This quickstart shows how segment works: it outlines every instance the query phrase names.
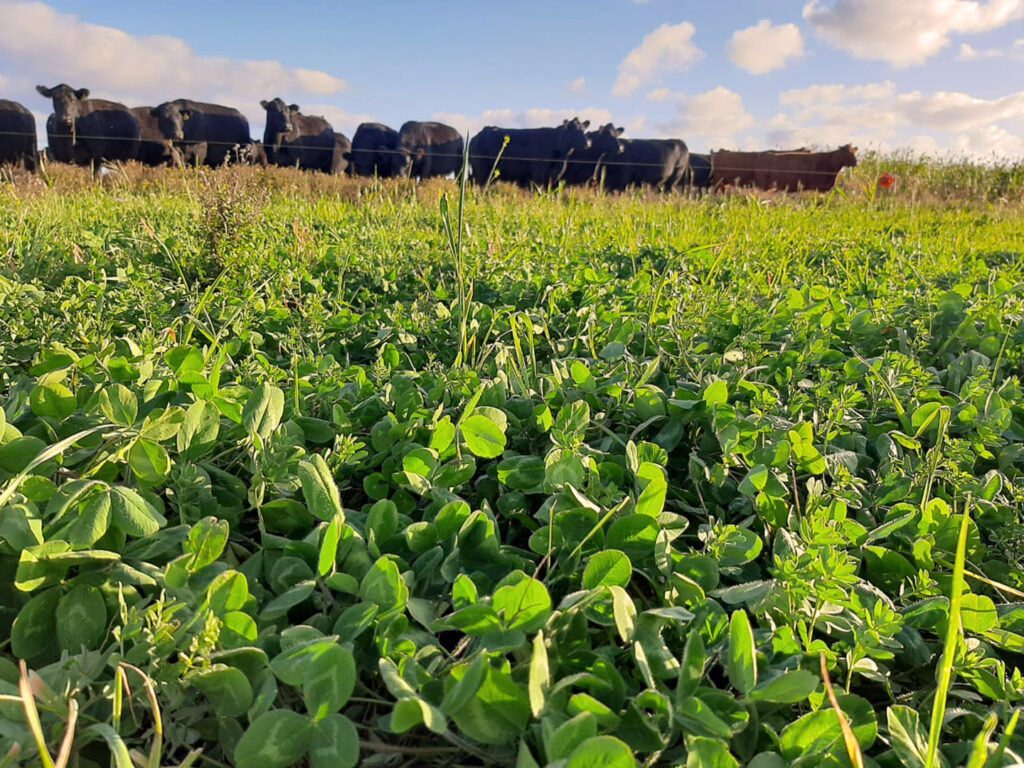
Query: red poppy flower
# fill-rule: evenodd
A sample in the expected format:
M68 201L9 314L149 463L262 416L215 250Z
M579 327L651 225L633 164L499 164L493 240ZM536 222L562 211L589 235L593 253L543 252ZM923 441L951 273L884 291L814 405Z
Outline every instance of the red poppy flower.
M889 189L895 184L896 178L892 174L888 173L883 173L878 180L878 184L881 188L885 189Z

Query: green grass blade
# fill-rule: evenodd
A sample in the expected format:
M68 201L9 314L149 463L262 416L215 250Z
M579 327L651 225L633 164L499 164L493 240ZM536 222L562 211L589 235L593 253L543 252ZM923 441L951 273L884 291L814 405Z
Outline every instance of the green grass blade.
M950 600L950 610L946 635L938 673L938 683L932 713L926 762L926 768L933 768L937 763L939 743L943 722L946 710L948 694L952 676L952 668L961 626L961 608L967 541L970 520L969 515L971 499L969 495L965 503L959 534L955 558Z

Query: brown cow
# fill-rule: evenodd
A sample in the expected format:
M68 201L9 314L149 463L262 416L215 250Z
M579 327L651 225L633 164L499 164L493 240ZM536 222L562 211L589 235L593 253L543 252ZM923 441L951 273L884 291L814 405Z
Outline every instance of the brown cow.
M776 189L786 191L810 190L819 191L829 191L834 187L837 175L845 167L857 166L856 149L849 144L830 152L742 152L720 151L713 155L712 166L712 177L714 186L719 189L728 185L757 187L765 190Z

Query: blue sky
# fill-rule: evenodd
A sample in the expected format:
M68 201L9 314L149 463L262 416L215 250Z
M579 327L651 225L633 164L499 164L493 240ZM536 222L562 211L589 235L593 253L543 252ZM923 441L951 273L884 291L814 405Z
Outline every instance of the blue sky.
M466 131L488 123L510 127L551 124L575 113L625 126L630 136L680 136L694 148L856 144L868 148L1024 156L1024 0L692 0L520 0L500 3L471 0L376 2L251 0L241 9L236 3L190 0L161 3L114 0L54 0L48 3L0 0L0 97L16 98L44 118L49 106L33 89L35 84L64 82L134 106L183 96L238 106L249 116L255 136L263 129L259 99L280 96L324 116L350 135L360 120L376 119L396 126L408 119L443 119Z

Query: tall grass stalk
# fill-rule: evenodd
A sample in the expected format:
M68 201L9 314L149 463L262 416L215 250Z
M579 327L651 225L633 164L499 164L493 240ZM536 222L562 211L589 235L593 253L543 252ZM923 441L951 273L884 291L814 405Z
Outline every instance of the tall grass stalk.
M469 358L468 337L468 324L469 306L472 295L472 283L467 286L467 282L463 250L463 243L466 187L468 182L469 160L469 136L468 132L464 144L463 160L459 182L458 213L458 235L453 232L447 194L442 194L440 201L440 213L450 251L454 262L458 291L459 319L459 350L456 365L466 364Z
M510 141L510 136L506 135L493 163L483 187L484 191L488 189L497 176L497 168L506 148ZM469 135L467 132L467 137L465 145L465 152L464 167L468 166L469 144Z
M39 755L40 763L44 768L54 768L55 764L48 750L30 681L29 674L25 660L20 660L19 692L21 696L25 719L34 738Z
M942 457L942 447L945 440L948 427L951 417L951 409L943 404L932 416L938 418L937 433L935 445L929 453L928 472L922 496L921 509L923 510L927 507L939 462ZM919 428L915 437L919 437L928 427L933 418L929 418Z
M967 538L969 529L971 498L969 493L964 504L963 513L956 550L951 591L948 624L938 672L938 682L933 706L925 768L934 768L938 763L938 750L941 732L946 710L948 694L952 676L952 670L961 627L961 607L964 578Z

